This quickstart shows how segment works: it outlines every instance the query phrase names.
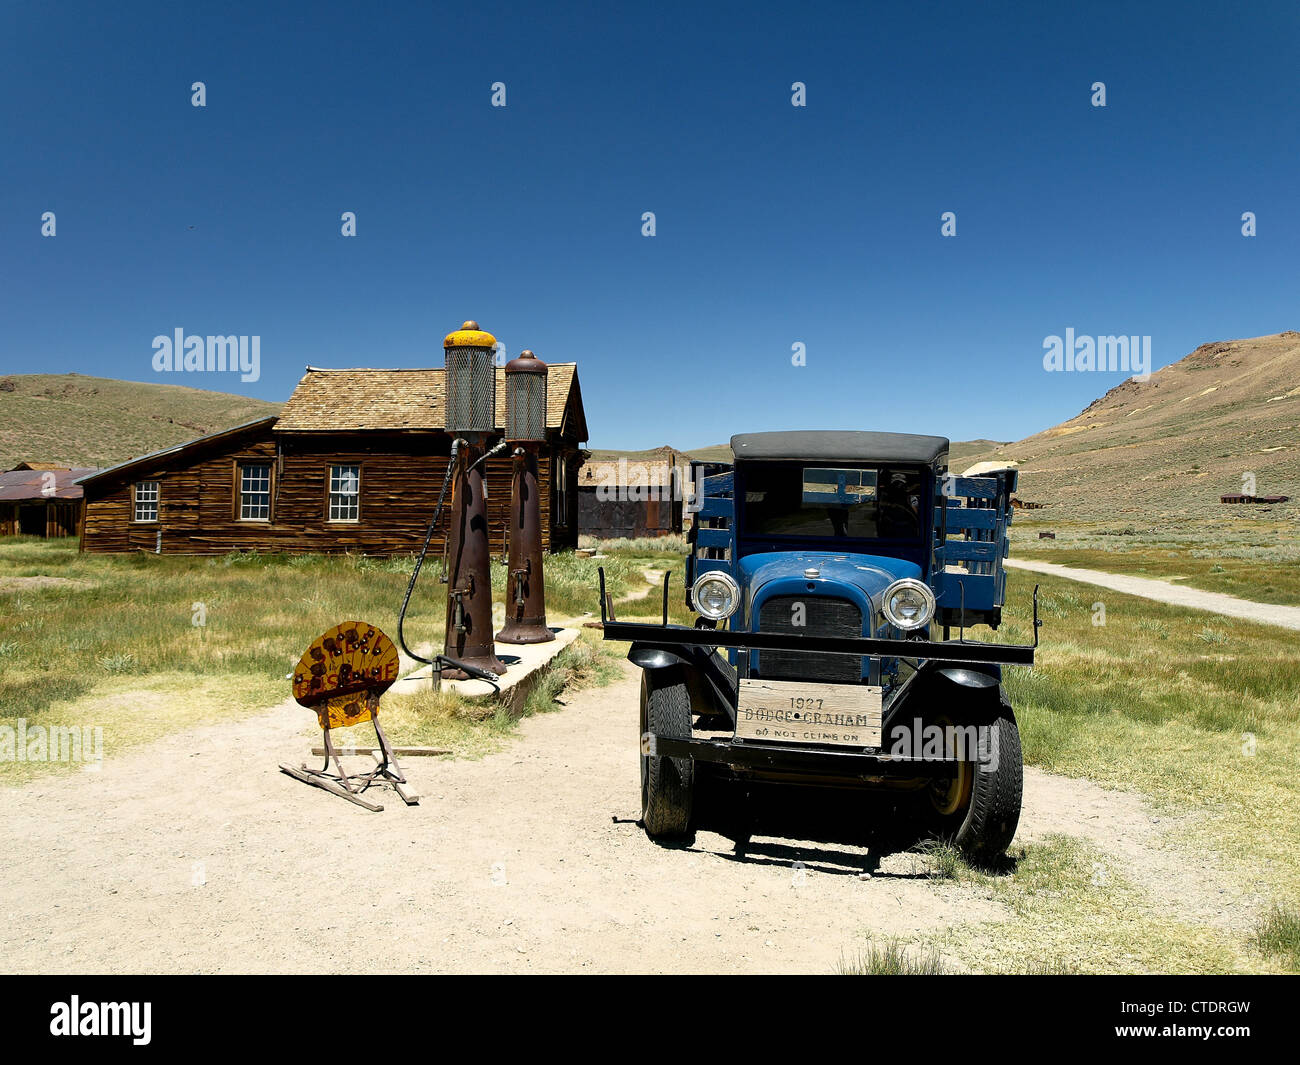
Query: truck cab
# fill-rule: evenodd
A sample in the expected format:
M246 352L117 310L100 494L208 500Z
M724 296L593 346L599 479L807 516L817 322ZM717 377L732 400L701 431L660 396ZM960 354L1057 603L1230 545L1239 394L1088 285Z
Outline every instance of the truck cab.
M686 564L687 603L698 615L694 626L651 625L619 623L601 590L605 637L631 641L630 659L644 670L640 711L643 826L654 839L680 838L693 827L696 774L715 771L734 778L911 792L934 833L951 839L972 857L990 857L1004 852L1018 824L1022 774L1018 729L1000 680L1003 665L1032 665L1034 648L964 639L968 625L1000 625L1014 469L998 469L975 478L948 472L949 441L944 437L861 431L803 431L733 436L734 464L697 463L692 466L695 517Z

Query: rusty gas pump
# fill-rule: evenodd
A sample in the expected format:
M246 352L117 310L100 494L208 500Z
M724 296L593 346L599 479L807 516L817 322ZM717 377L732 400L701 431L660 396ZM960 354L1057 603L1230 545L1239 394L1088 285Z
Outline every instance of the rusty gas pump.
M505 626L497 636L499 642L509 644L532 644L555 640L555 634L547 627L546 620L538 477L538 453L545 436L548 367L528 349L505 366L506 394L506 439L513 451L512 498L507 526L508 544L508 570Z
M488 451L488 441L495 432L496 372L494 362L496 339L471 320L444 339L446 428L461 444L453 448L452 461L457 462L448 537L448 577L444 656L500 676L507 667L495 656L492 626L492 600L485 464L488 458L505 447L505 440ZM441 671L443 679L464 679L470 674L452 665Z

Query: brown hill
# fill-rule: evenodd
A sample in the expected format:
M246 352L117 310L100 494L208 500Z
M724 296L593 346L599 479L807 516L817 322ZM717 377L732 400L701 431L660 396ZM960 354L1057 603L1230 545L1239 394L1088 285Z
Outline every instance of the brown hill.
M1253 472L1258 495L1287 495L1300 501L1300 332L1288 331L1280 334L1204 344L1181 360L1154 373L1147 381L1125 380L1065 423L1024 439L969 456L969 461L1004 459L1020 462L1020 497L1048 505L1042 516L1098 520L1129 518L1207 518L1227 511L1219 496L1243 491L1243 477Z
M181 386L123 381L71 374L47 375L0 375L0 469L8 469L20 461L44 461L72 467L102 467L277 412L281 405L251 398Z

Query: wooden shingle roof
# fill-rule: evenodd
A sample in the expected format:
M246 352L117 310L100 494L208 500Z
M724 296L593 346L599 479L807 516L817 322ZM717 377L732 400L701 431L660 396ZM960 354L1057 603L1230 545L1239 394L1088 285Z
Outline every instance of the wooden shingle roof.
M420 369L325 369L309 367L282 411L274 429L278 432L381 431L436 431L444 429L445 417L444 369L440 368ZM561 430L571 398L577 405L568 415L580 421L578 440L587 439L575 363L550 363L548 373L547 402L547 427ZM496 370L496 428L505 428L505 372L500 366Z
M70 468L55 462L33 461L25 461L17 464L8 472L25 471L52 471L65 470Z

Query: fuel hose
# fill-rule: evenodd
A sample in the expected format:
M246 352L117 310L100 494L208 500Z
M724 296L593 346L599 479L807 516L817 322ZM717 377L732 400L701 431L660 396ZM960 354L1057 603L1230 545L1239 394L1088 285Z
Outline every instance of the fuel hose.
M437 655L431 660L416 653L409 648L404 637L404 624L409 604L443 508L447 491L455 471L459 448L462 442L459 438L453 438L450 456L435 509L426 529L424 540L413 569L399 612L397 631L399 644L405 654L415 661L435 667L434 674L438 675L443 664L452 665L470 675L494 683L497 675L444 655ZM490 450L486 452L469 467L467 473L506 446L504 439Z

